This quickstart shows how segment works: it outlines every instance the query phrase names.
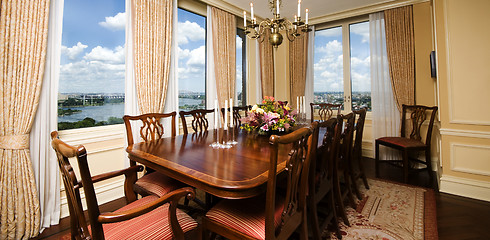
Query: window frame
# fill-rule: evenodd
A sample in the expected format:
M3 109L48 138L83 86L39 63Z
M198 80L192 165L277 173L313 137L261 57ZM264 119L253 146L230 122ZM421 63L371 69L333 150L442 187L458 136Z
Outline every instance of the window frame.
M241 37L242 41L242 92L242 102L240 106L246 106L247 104L247 71L247 67L246 69L247 63L246 64L247 57L246 38L245 31L241 28L237 26L237 35ZM234 98L236 103L238 101L238 97L236 89Z

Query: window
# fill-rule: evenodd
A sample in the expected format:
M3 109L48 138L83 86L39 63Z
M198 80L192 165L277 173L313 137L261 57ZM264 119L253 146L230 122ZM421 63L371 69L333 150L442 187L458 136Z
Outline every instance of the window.
M236 91L235 95L237 100L236 106L245 106L247 97L246 96L246 47L245 42L246 44L246 37L243 29L237 28L236 47L236 83L235 87Z
M369 22L348 22L344 23L339 26L318 30L315 33L314 78L314 101L318 103L322 102L338 104L343 104L343 110L348 111L361 107L367 107L369 112L371 109L371 95L370 62L369 29Z
M179 92L179 110L186 111L197 109L204 109L206 105L206 95L205 91L206 87L206 17L193 13L180 8L178 10L178 26L177 30L178 52L178 70Z
M123 123L122 118L124 114L125 49L125 2L120 0L107 0L103 1L93 0L83 1L65 0L63 21L58 104L58 129L61 130Z

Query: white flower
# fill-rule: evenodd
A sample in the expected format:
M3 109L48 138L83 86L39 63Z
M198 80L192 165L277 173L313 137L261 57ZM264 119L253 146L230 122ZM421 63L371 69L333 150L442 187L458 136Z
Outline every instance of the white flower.
M264 112L264 111L263 109L258 107L258 105L254 105L251 110L251 112L255 112L261 114L265 113Z

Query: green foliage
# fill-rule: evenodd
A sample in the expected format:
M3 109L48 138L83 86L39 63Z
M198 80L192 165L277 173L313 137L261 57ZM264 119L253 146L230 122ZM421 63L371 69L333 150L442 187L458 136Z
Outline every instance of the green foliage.
M58 125L58 130L62 130L73 129L91 127L98 126L111 125L116 124L120 124L124 123L122 118L113 117L109 117L108 121L102 121L98 122L95 120L88 117L80 121L74 122L59 122Z

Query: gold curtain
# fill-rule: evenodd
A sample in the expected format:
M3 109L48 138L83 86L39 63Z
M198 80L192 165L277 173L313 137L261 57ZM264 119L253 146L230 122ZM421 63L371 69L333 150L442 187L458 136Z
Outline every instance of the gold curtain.
M261 42L259 41L260 66L261 78L262 94L262 98L266 96L274 96L275 89L274 88L274 68L273 47L269 41L270 30L266 30L266 35L263 35L265 39Z
M142 114L155 112L159 113L163 112L170 71L170 56L172 37L172 21L173 15L172 0L132 0L132 13L134 57L134 72L139 109Z
M212 7L211 11L212 17L213 50L215 73L217 93L220 106L224 107L224 101L234 97L236 77L236 17L229 13L218 8Z
M44 69L46 52L49 14L49 0L2 0L0 18L0 155L0 239L26 239L37 236L39 232L41 216L38 195L36 188L34 175L30 158L29 143L29 134L32 126L39 101Z
M387 54L389 62L390 77L391 77L393 91L397 106L401 113L402 108L402 104L408 104L410 105L415 103L415 65L414 38L412 5L398 8L386 10L384 11L385 21L386 36Z
M304 37L298 38L293 41L289 43L289 52L290 86L290 104L294 109L297 106L296 97L305 95L306 73L307 62L308 44L308 34L305 34Z

